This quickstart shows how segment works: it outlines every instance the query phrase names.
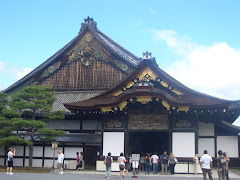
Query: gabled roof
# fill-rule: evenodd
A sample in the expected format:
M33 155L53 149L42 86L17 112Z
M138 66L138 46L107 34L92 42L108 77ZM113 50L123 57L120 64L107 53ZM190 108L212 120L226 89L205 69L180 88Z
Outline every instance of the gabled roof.
M8 93L10 92L21 85L28 86L31 82L31 78L45 69L51 64L57 60L60 57L70 48L79 40L85 32L89 29L98 40L103 43L103 45L131 66L136 68L137 64L142 60L136 56L115 42L97 28L97 24L93 19L88 17L89 18L85 19L84 18L85 22L81 24L81 28L78 35L66 45L56 53L28 74L3 91L4 92Z
M193 90L185 86L169 75L157 66L156 61L149 59L144 59L136 68L132 73L127 76L124 80L114 87L99 95L93 98L87 100L64 104L65 107L71 110L85 110L104 109L109 108L107 109L111 111L112 108L116 108L120 106L127 101L127 99L138 96L141 97L141 96L159 98L165 101L165 106L169 108L174 105L174 108L181 108L185 109L194 108L215 108L230 109L235 107L240 101L231 101L218 98L201 93ZM143 80L154 82L156 87L144 87L140 87L134 88L135 85Z

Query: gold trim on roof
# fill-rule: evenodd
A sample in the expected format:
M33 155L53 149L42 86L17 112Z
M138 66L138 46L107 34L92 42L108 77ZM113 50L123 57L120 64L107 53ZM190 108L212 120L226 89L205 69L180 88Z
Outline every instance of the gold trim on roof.
M152 101L152 97L150 96L137 96L137 101L143 103L141 104L146 104L151 101Z
M189 106L178 106L178 111L185 111L185 112L189 111Z
M162 105L168 109L166 110L170 110L170 103L169 105L166 101L162 101Z

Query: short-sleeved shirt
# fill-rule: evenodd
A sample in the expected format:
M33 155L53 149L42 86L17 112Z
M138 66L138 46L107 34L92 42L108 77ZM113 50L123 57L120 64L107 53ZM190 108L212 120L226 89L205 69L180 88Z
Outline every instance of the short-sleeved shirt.
M58 158L57 163L63 163L64 158L64 154L62 153L60 154L58 154Z
M79 156L78 154L77 156L77 162L79 162L80 161Z
M152 155L151 158L153 160L152 163L158 163L158 161L159 157L156 155Z
M79 159L80 157L80 161L83 161L83 155L80 154Z
M145 158L146 157L142 156L140 158L140 163L145 163Z
M125 157L121 156L119 158L118 156L119 165L125 165L124 160L125 162Z
M13 154L10 150L8 153L8 161L12 160L13 158Z
M168 160L169 160L169 164L176 164L174 155L173 157L169 157Z
M219 169L224 167L222 166L226 166L226 158L223 156L221 156L217 158L217 163L218 163L220 164L216 167Z
M168 155L163 155L159 158L161 158L161 163L164 164L168 164Z
M205 169L211 169L211 166L210 165L213 160L212 159L208 154L204 154L200 159L200 162L202 162L202 168Z

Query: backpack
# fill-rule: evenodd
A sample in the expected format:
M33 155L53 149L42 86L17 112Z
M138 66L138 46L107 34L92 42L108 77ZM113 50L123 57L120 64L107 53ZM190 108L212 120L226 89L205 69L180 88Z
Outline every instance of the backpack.
M107 167L111 167L111 158L112 160L111 156L108 156L106 159L106 165Z

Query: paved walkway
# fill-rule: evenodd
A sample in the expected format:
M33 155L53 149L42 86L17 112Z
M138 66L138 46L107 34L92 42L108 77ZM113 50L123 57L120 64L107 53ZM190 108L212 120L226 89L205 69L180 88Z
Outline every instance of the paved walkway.
M54 180L73 180L77 179L88 180L105 179L105 173L103 172L91 171L65 171L63 175L58 175L57 173L53 174L49 173L15 173L11 176L4 173L0 173L0 179L3 180L49 180L47 179ZM201 174L197 175L189 174L182 174L168 175L164 175L164 176L159 174L155 175L151 174L149 175L145 175L142 171L139 175L138 179L145 180L160 180L158 179L165 180L171 180L175 179L180 180L199 180L203 179ZM240 178L240 171L232 170L230 172L230 179L233 180L239 180ZM112 172L112 177L110 178L114 180L118 180L120 179L119 174L118 172ZM218 179L216 170L213 170L213 174L214 180ZM132 176L132 172L129 173L130 176L123 179L132 179L131 174Z

